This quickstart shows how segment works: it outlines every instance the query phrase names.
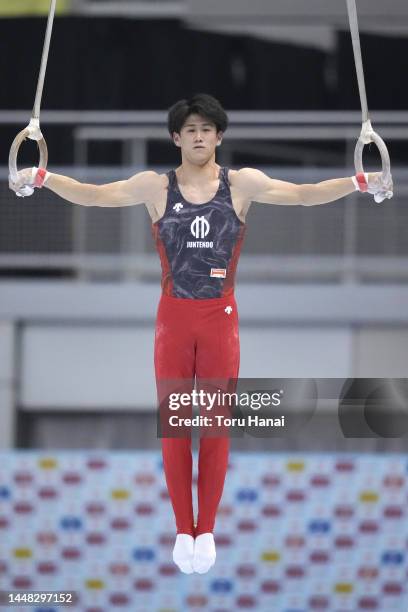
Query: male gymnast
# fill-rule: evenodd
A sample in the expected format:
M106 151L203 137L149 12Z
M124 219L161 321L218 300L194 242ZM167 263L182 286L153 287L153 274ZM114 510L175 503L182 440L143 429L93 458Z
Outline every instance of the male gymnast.
M198 94L187 100L179 100L168 112L168 129L175 146L181 150L181 165L163 175L152 171L143 171L126 180L101 185L83 184L73 179L38 168L20 170L18 183L10 183L10 188L17 193L22 186L39 187L45 186L69 202L85 206L119 207L145 204L152 221L152 230L162 265L162 293L157 312L154 361L157 387L160 393L160 382L172 379L184 380L203 379L237 379L239 368L238 312L234 296L235 272L246 228L246 217L252 202L268 204L313 206L333 202L358 190L374 194L387 192L393 186L381 184L381 173L363 173L356 176L327 180L314 184L295 184L271 178L259 170L250 168L232 170L216 164L216 147L220 146L228 124L227 114L216 99L206 94ZM198 464L198 515L195 523L193 514L191 437L162 437L162 455L166 481L175 516L177 534L172 558L183 573L206 573L215 562L216 551L213 533L217 509L222 495L229 455L229 436L201 437Z

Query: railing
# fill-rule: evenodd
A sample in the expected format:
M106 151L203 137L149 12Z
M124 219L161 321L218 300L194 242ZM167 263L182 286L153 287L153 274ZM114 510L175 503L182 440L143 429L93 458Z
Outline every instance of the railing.
M72 0L72 10L77 13L87 15L110 16L140 17L153 18L182 18L186 10L186 4L184 0L84 0Z
M274 111L229 111L230 125L219 154L223 164L230 165L234 151L253 152L255 143L258 152L274 153L284 159L293 158L293 149L281 143L295 141L316 142L341 141L346 143L345 157L341 157L329 148L322 152L309 146L307 150L298 150L299 160L308 165L324 160L324 165L350 164L355 143L361 128L361 113L353 111ZM72 126L74 143L75 165L87 165L89 143L93 141L118 141L122 143L122 164L145 166L147 157L146 151L147 143L153 140L169 140L166 124L167 113L163 111L42 111L41 123L44 128L48 125L59 125ZM386 141L408 141L408 111L372 111L371 116L373 126ZM20 127L26 125L30 115L29 111L0 111L0 124L12 124Z

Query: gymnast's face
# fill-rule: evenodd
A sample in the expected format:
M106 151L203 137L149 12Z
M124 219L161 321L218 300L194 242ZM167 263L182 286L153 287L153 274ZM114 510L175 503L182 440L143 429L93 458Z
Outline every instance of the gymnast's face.
M191 114L187 119L181 129L180 134L174 132L173 137L176 146L181 147L182 155L190 162L197 165L205 165L215 154L216 145L221 143L222 136L222 132L218 132L215 124L197 114Z

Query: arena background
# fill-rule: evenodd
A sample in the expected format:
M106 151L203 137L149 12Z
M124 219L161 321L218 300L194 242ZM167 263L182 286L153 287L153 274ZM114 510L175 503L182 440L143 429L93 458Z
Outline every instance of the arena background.
M394 197L377 206L370 195L357 193L335 203L314 207L252 205L248 218L248 233L238 268L236 293L240 315L241 377L337 379L338 398L322 398L309 425L285 437L269 439L248 436L232 439L230 464L216 525L217 563L207 575L182 575L170 559L176 529L165 485L157 434L153 355L154 322L160 291L160 270L145 207L107 208L70 205L45 189L22 201L8 189L8 150L13 139L31 117L49 2L0 2L0 125L2 146L0 152L0 590L75 590L79 597L74 609L89 612L115 610L177 612L186 610L283 612L408 611L408 571L406 379L408 367L407 90L405 75L408 52L408 5L399 0L386 4L373 0L357 3L368 100L373 125L387 143L392 161ZM254 165L276 178L301 183L353 175L353 150L361 128L361 113L345 2L240 0L58 1L44 92L41 124L49 149L49 170L90 182L110 182L147 168L167 171L180 161L166 131L166 109L176 100L202 90L218 97L229 112L231 123L216 161L234 168ZM380 433L358 418L349 429L342 419L341 400L352 379L359 379L355 409L363 409L374 380L396 394L383 396L386 412ZM37 163L34 143L23 145L18 167ZM373 146L364 149L368 169L379 169L379 155ZM59 607L25 607L20 609L51 612Z

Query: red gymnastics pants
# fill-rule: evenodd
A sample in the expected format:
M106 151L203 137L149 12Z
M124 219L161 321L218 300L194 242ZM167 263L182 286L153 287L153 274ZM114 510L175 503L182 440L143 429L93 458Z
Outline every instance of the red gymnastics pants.
M236 379L239 371L239 349L238 314L234 296L208 299L188 299L169 296L162 294L158 307L155 337L155 371L159 402L167 380L183 380L191 392L194 379ZM196 527L193 515L191 429L190 434L182 437L162 437L162 455L167 486L176 519L177 533L191 534L195 537L205 532L213 532L217 510L222 494L228 464L229 444L228 432L221 428L222 434L200 435L198 466L198 515ZM192 416L192 405L172 414ZM200 413L211 416L211 412L200 407Z

